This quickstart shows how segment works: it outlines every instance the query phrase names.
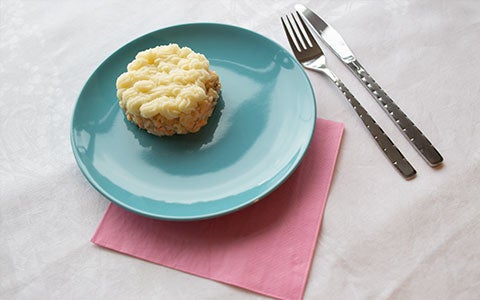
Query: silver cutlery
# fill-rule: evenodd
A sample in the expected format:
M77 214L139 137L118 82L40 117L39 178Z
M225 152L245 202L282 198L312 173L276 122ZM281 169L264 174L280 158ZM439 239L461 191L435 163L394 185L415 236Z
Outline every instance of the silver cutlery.
M402 175L407 179L414 178L416 171L381 128L351 93L342 82L326 65L326 59L321 49L298 13L296 19L294 14L281 18L283 26L288 40L294 54L297 59L304 67L324 74L334 82L346 98L358 115L372 136L390 161Z
M295 8L305 19L318 35L323 42L330 48L355 75L367 89L377 102L390 117L391 119L401 131L404 135L430 166L434 167L440 165L443 160L441 155L427 138L397 105L375 81L357 60L355 56L339 33L312 11L303 5L297 4Z

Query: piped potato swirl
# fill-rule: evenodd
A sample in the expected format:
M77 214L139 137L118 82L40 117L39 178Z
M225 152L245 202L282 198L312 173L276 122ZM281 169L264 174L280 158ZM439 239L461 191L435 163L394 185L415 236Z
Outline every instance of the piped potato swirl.
M135 58L127 67L127 71L119 76L116 81L117 95L120 107L124 110L128 119L149 132L158 136L191 133L196 132L206 124L213 111L218 99L221 85L217 74L209 68L209 62L203 54L196 53L187 47L180 48L177 44L170 44L145 50L138 53Z

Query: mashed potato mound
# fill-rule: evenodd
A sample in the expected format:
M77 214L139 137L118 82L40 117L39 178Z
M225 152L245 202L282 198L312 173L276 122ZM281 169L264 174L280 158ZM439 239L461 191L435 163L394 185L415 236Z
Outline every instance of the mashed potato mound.
M181 48L176 44L170 44L149 49L138 53L135 58L127 67L127 71L119 76L116 82L117 94L120 106L125 112L128 119L149 132L159 136L197 132L200 128L206 124L213 111L219 97L220 85L218 74L209 69L209 62L204 55L194 52L188 47Z

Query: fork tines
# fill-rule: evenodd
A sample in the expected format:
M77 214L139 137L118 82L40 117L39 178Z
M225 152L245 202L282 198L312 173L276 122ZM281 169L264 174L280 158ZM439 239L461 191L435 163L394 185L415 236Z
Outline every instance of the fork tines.
M296 15L293 13L282 18L281 19L283 26L285 32L290 45L295 54L299 60L307 60L314 58L321 50L312 34L307 26L298 12L297 11ZM302 58L303 59L299 59L297 54L301 54Z

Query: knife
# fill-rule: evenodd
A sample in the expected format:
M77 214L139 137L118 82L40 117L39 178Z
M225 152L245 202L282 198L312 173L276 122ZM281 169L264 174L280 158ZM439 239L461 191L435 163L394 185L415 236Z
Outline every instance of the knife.
M298 3L295 8L315 31L323 42L332 50L355 75L367 89L377 102L390 117L404 135L430 166L434 167L440 165L444 159L440 154L426 137L407 116L397 105L375 81L358 61L353 53L339 33L326 22L308 8Z

